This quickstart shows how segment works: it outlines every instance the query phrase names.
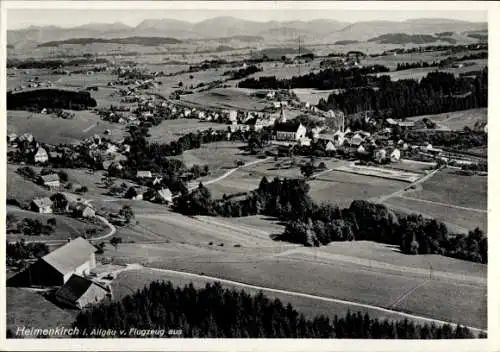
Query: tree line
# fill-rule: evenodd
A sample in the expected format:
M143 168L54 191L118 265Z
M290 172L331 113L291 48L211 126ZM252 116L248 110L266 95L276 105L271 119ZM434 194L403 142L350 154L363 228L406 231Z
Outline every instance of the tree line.
M411 79L393 81L387 76L379 76L377 89L369 88L349 89L339 94L330 94L327 99L320 99L317 107L325 111L338 109L347 114L353 114L373 109L374 114L382 118L403 118L412 116L436 114L482 107L487 107L488 89L488 71L485 67L481 75L472 80L464 77L456 77L451 73L434 71L429 73L419 81Z
M347 312L343 317L336 316L332 319L322 314L308 319L289 304L285 305L278 299L269 298L261 292L255 295L233 289L224 289L219 283L207 284L204 288L196 289L192 283L183 287L174 287L172 283L156 281L133 294L125 297L120 301L107 304L101 304L79 313L73 325L79 329L82 335L74 336L82 339L84 331L90 332L94 329L111 329L128 331L132 328L141 329L181 329L182 337L191 338L339 338L380 339L437 339L470 338L476 337L467 327L459 326L414 323L406 319L395 321L372 318L367 314ZM486 334L481 334L479 338L485 338ZM162 337L169 337L167 333Z
M471 60L484 59L488 59L488 52L482 52L478 53L474 53L460 57L448 57L445 59L438 61L434 61L430 63L425 61L413 62L409 63L409 62L398 63L397 66L396 71L398 71L416 68L439 67L443 67L452 64L453 62L457 62Z
M305 179L280 179L276 177L270 182L264 176L257 189L248 193L244 199L235 200L224 195L222 199L213 200L209 190L201 184L191 192L175 199L173 210L186 215L205 215L231 217L237 217L261 214L278 218L286 223L285 231L275 239L310 246L320 246L335 241L369 240L398 246L403 254L438 254L487 264L487 236L478 228L465 235L450 233L446 225L434 219L428 219L416 214L399 214L382 205L362 200L354 200L348 208L341 209L331 204L316 204L308 194L309 186Z
M236 70L224 72L224 75L229 75L231 80L236 80L241 79L257 72L259 72L263 71L263 69L254 65L250 65L250 66Z
M368 76L369 73L373 73L390 72L387 67L379 65L358 68L340 69L325 69L317 73L313 72L300 76L295 76L290 79L278 79L274 76L270 76L260 77L259 79L251 78L241 81L237 86L241 88L260 89L288 89L301 88L332 89L347 89L355 87L362 87L376 84L378 80L376 76Z

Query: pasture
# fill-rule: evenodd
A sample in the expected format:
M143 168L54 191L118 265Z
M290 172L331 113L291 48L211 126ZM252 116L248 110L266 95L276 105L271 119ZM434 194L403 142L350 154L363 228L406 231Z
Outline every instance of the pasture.
M188 277L180 274L169 272L163 272L144 268L121 272L112 283L112 288L115 295L115 299L120 299L127 295L132 294L154 281L170 281L174 286L183 287L190 284L199 289L203 288L210 283L219 282L208 278ZM303 314L309 318L319 315L326 315L332 320L336 314L338 316L346 314L350 308L351 312L360 310L360 308L354 307L350 307L340 303L328 302L306 297L298 297L276 292L262 291L267 297L274 299L279 299L284 305L291 304L298 312ZM370 317L382 319L401 319L397 314L382 312L367 308L361 308L361 311L370 314ZM261 291L253 288L243 288L229 283L221 282L222 287L228 289L244 290L253 295L257 294Z
M307 102L312 105L316 105L319 103L320 99L325 99L326 101L331 93L338 91L336 90L326 90L308 89L304 88L302 89L296 88L298 89L293 89L293 91L301 101Z
M16 171L21 165L16 165L8 164L6 178L7 176L7 198L11 198L15 199L20 203L26 202L30 202L33 198L37 197L41 197L50 196L52 193L48 190L38 185L18 174Z
M348 207L353 200L359 200L364 199L377 198L383 195L392 193L401 189L407 186L407 182L386 179L343 172L331 171L317 177L309 183L311 187L309 194L317 202L322 202L331 203L343 207Z
M64 119L49 115L45 115L26 111L7 111L7 132L20 134L27 133L31 133L39 142L53 144L79 144L82 140L97 134L103 135L105 131L109 129L111 133L106 137L115 141L122 139L125 134L125 126L111 123L101 120L99 116L89 111L73 111L76 117L72 119Z
M455 169L445 169L424 182L420 190L406 193L406 196L431 201L469 208L473 208L483 210L487 210L487 194L488 182L487 177L481 176L467 176L458 174Z
M486 232L487 230L487 212L471 211L466 209L458 208L445 204L434 203L430 201L410 197L394 197L384 202L388 207L406 213L414 213L423 215L425 217L434 218L445 223L448 227L449 232L467 233L468 231L478 227Z
M6 235L8 241L13 241L23 239L27 241L32 240L65 240L70 237L73 238L80 236L94 237L106 234L109 230L109 228L98 220L83 220L60 215L50 214L42 214L23 210L7 206L7 214L11 214L16 216L20 220L27 218L39 220L44 224L46 224L48 219L54 218L56 221L56 225L52 234L48 236L26 236L20 233ZM85 232L89 230L95 230L96 234L89 235Z
M226 126L220 123L202 122L197 119L177 119L173 120L163 120L160 125L151 127L149 131L150 136L149 140L158 142L159 143L169 143L178 139L182 136L190 133L194 133L212 128L215 130L220 130L225 128Z
M408 118L407 120L412 121L417 121L426 118L430 119L438 125L445 129L452 130L461 131L466 127L473 128L475 123L479 121L487 121L487 108L479 108L475 109L472 109L439 114L418 116Z
M350 173L355 174L382 178L399 181L407 182L411 183L416 181L421 175L410 172L392 169L376 167L356 165L350 164L352 165L342 165L333 169L336 171Z
M389 246L367 242L333 243L324 247L313 249L271 240L271 235L281 233L280 226L274 220L267 226L263 217L256 217L232 219L201 217L192 218L172 213L136 214L139 225L133 225L137 233L119 234L125 241L116 248L107 248L104 255L112 258L116 264L139 263L147 266L199 273L262 286L290 290L388 307L394 304L396 309L404 303L404 310L440 319L457 321L477 327L484 327L486 323L485 316L481 311L481 301L486 291L486 266L439 256L408 256ZM432 287L436 282L448 288L450 292L457 292L458 302L448 300L444 291L440 290L426 292L425 303L417 300L411 291L421 286ZM433 268L432 278L428 278L430 264ZM408 297L413 297L410 304L404 302ZM444 307L435 309L439 302ZM136 243L128 243L131 239Z
M74 310L65 310L60 308L45 298L40 294L26 289L20 288L6 287L6 328L11 330L15 337L19 338L22 336L16 336L17 327L36 328L42 329L62 327L67 328L71 328L72 323L75 321L78 311Z

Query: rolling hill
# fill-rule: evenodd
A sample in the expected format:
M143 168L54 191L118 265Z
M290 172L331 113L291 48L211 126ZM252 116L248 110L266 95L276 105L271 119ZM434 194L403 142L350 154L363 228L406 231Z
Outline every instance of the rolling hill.
M487 23L480 23L440 19L421 19L398 22L394 21L368 21L349 24L345 22L323 19L308 21L274 21L262 22L245 20L227 16L213 18L194 23L173 19L146 19L134 27L119 23L93 23L71 28L63 28L54 26L38 27L29 27L24 29L7 31L7 40L9 44L16 44L26 42L34 42L39 44L44 42L59 41L76 38L113 38L136 37L167 37L182 40L208 38L218 38L240 36L261 36L266 40L275 41L296 39L299 35L310 41L324 43L349 40L354 41L363 41L379 36L392 33L403 33L409 35L432 35L436 33L449 32L459 33L468 32L487 32Z

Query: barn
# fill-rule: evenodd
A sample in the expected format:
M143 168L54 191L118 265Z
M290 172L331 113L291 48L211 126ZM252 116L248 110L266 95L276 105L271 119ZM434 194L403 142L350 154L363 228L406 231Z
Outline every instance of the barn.
M96 247L95 247L82 237L78 237L53 251L41 258L25 270L13 277L8 284L14 286L61 286L68 281L71 276L76 273L82 275L88 274L96 265L95 256Z
M79 275L73 274L66 283L55 292L55 297L58 302L68 306L80 309L84 308L92 304L96 304L105 298L110 292L109 288Z

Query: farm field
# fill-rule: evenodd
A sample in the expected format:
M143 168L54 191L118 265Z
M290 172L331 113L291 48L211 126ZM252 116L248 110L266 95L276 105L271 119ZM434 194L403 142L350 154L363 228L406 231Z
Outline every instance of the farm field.
M173 120L163 120L160 125L149 128L150 141L156 141L159 143L169 143L176 140L182 136L187 134L209 129L220 130L226 128L224 124L208 122L201 122L197 119L177 119Z
M317 105L322 98L326 100L331 93L338 90L323 90L311 89L307 89L303 88L305 89L293 89L293 91L301 101L308 102L312 105Z
M382 165L381 168L391 170L399 170L423 175L427 173L432 166L433 163L429 164L430 163L417 162L410 160L400 160L399 162L391 163L386 165Z
M244 111L260 111L270 105L264 100L260 100L250 96L251 90L236 88L216 88L209 91L195 93L181 96L181 101L196 106L208 108L227 109L236 109Z
M487 121L487 108L479 108L477 109L472 109L440 114L430 115L418 116L407 118L407 120L412 121L416 121L428 118L440 125L450 130L462 130L466 127L473 128L475 123L478 121Z
M345 172L353 174L363 175L382 178L399 181L407 182L411 183L416 181L421 176L412 172L376 167L357 165L350 164L352 165L342 165L335 168L334 167L334 171Z
M426 217L434 218L447 224L449 232L454 232L467 233L468 231L478 227L486 232L487 230L487 214L479 212L466 210L432 203L413 198L405 197L394 197L384 202L384 204L391 208L407 213L415 213L420 214Z
M70 328L76 317L79 311L73 310L63 310L37 293L24 289L20 288L6 287L6 321L7 329L10 329L15 336L18 327L35 328L54 328L61 327Z
M457 319L464 324L480 327L486 324L477 304L486 292L486 266L439 256L407 256L390 247L369 242L332 244L316 249L310 249L295 245L271 240L270 235L282 232L273 221L267 229L263 219L258 217L231 219L201 217L191 218L172 213L162 214L136 215L141 236L149 236L140 238L130 232L127 238L123 235L124 242L115 249L108 247L103 255L112 257L115 263L140 263L147 266L199 273L262 286L308 293L372 304L386 307L398 301L401 296L407 293L409 298L413 295L410 291L420 285L433 285L436 279L454 292L460 292L460 302L448 302L443 291L425 293L430 305L415 302L405 305L405 310L418 311L423 315L445 320ZM440 309L426 309L437 301L446 306ZM433 268L433 279L428 282L430 264ZM126 243L134 239L137 243Z
M65 240L69 238L75 238L79 236L88 236L92 237L106 234L110 229L98 220L95 220L95 223L65 216L52 214L42 214L23 210L8 206L7 209L7 214L14 214L20 221L24 218L36 219L46 224L48 219L55 218L56 222L55 230L50 236L25 236L22 234L7 234L6 236L8 241L16 241L22 239L29 241L30 240ZM97 231L95 235L87 235L85 231L94 229Z
M487 194L488 182L487 177L481 176L467 176L458 174L452 169L445 169L421 184L421 189L419 190L406 193L406 196L420 199L459 206L469 208L474 208L482 210L487 210Z
M423 270L427 275L381 269L371 269L367 266L345 261L333 260L306 260L287 255L277 256L284 249L260 248L257 256L254 249L250 251L244 248L234 248L218 247L208 253L204 249L194 248L186 252L180 251L176 256L171 251L173 246L169 244L153 244L149 245L121 244L116 251L110 248L104 254L113 257L117 263L141 262L149 266L204 274L271 288L290 290L386 307L390 306L404 294L413 295L410 291L427 280L428 272ZM404 307L408 311L417 310L425 316L446 320L457 319L463 323L477 327L484 327L486 323L483 315L479 313L477 304L486 292L486 285L479 284L475 280L473 285L440 278L439 282L448 287L449 291L461 291L460 302L449 302L447 292L438 291L426 297L430 303L414 302ZM444 307L431 310L426 307L438 301ZM460 311L454 310L457 305L464 307ZM169 247L167 251L160 251L162 246ZM425 284L432 285L434 280Z
M97 72L91 75L83 74L78 74L62 75L57 79L53 81L54 85L58 88L85 88L89 86L96 86L103 87L107 86L107 83L116 79L116 76L108 72ZM94 96L95 92L91 92L91 96Z
M424 77L430 72L438 71L452 73L456 76L460 75L459 74L482 69L487 66L487 60L478 59L480 60L474 60L475 64L471 66L464 66L460 68L445 68L441 69L437 67L417 68L399 71L395 71L379 74L382 75L386 75L390 76L392 80L410 79L414 79L419 80Z
M133 293L154 281L170 281L174 286L183 287L192 283L195 288L204 288L206 284L218 282L217 280L212 280L208 278L187 277L179 274L168 272L162 272L145 268L121 272L113 282L112 287L116 299L120 299L125 296ZM274 299L279 299L285 306L289 303L299 312L310 318L319 315L327 315L331 320L336 315L340 316L346 314L349 308L351 312L358 311L367 312L372 317L376 317L380 319L401 319L398 315L366 308L350 307L343 304L325 301L304 297L297 297L280 293L266 291L262 291L267 297ZM242 288L232 284L223 282L221 284L223 288L241 290ZM245 291L253 295L258 294L260 290L249 288L244 288Z
M101 120L99 116L89 111L74 111L75 115L75 119L65 119L24 111L7 111L7 132L20 134L27 133L31 133L40 142L44 143L57 144L61 143L66 144L78 144L83 140L95 134L103 135L108 128L111 132L107 137L115 141L120 140L125 134L125 127L122 125L109 123Z
M331 171L320 176L310 182L311 189L309 193L316 202L326 202L335 204L341 207L348 207L353 200L367 199L372 198L377 198L383 195L392 193L406 187L408 183L400 181L392 180L376 177L367 176L335 171Z

